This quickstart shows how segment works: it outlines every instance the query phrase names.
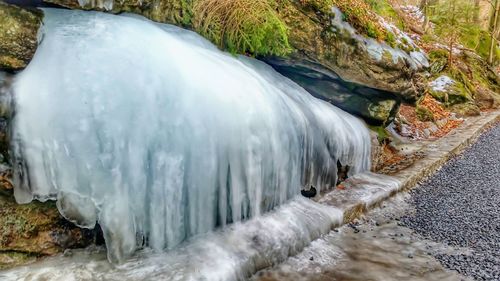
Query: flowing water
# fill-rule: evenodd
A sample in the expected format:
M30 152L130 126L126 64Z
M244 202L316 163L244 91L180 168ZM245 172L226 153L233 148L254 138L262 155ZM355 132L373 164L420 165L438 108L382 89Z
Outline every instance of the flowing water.
M120 268L135 267L154 275L155 270L172 273L172 277L188 280L200 272L213 272L215 280L239 279L295 253L341 220L342 215L338 210L295 197L304 186L314 185L322 191L336 184L337 161L350 166L350 173L355 174L369 169L370 141L368 130L361 121L327 103L314 98L302 88L258 60L226 54L196 34L173 26L158 24L133 16L118 16L96 12L44 9L45 16L41 43L30 65L17 76L13 87L16 109L13 123L15 166L15 199L21 203L56 199L59 210L66 218L83 227L93 228L98 221L103 230L109 260L122 263L118 266L96 261L64 267L62 278L70 276L68 270L79 266L110 267L102 272L106 279L123 280L129 273L119 274ZM156 256L164 270L148 266ZM135 262L126 259L143 246L147 247L132 258ZM268 215L261 216L280 205L284 206Z

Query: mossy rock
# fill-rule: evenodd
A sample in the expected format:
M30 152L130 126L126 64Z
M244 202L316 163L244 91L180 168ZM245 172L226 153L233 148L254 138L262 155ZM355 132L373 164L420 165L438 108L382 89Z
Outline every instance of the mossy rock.
M449 107L449 110L455 113L459 116L461 117L474 116L479 116L481 111L477 104L473 102L465 102L467 103L463 103L452 105L454 106Z
M492 90L485 87L479 86L476 90L475 96L474 99L478 107L482 110L494 109L498 109L500 106L500 93L493 92Z
M0 69L11 71L22 69L27 65L32 58L36 50L38 42L37 39L38 30L40 26L43 15L42 10L28 10L15 6L6 4L0 1Z
M468 89L472 86L463 83L457 79L451 79L450 77L454 77L457 75L442 75L436 79L429 84L428 91L432 97L441 102L446 106L450 106L463 103L469 102L473 100L472 95Z
M0 193L0 269L18 265L30 262L39 257L56 254L61 252L68 248L81 248L95 243L98 232L93 230L81 229L73 225L67 221L60 215L54 202L50 201L44 202L35 202L20 205L16 203L10 191ZM0 189L5 189L2 183Z
M6 252L0 252L0 270L2 270L17 266L23 265L36 261L38 255L29 253L13 252L8 251Z
M463 84L457 82L457 83L445 91L436 91L430 90L429 93L437 100L444 103L446 107L449 106L466 102L473 100L469 93L465 88Z
M441 49L434 49L436 50L431 50L428 54L430 62L430 70L431 74L437 74L442 72L446 67L448 63L448 51Z
M405 61L401 59L394 62L392 55L387 52L381 54L381 59L375 58L367 49L366 43L355 38L347 32L332 27L332 13L324 13L313 6L305 6L304 2L307 3L315 1L303 1L281 0L282 5L278 12L280 16L289 28L289 41L294 51L288 56L289 60L299 63L314 63L320 68L337 73L342 79L369 87L392 92L406 99L415 99L418 91L415 82L419 76L421 70L415 70Z
M315 97L328 102L344 110L365 120L368 124L377 126L386 125L392 122L400 106L401 100L397 95L391 92L379 90L343 80L333 72L321 68L316 64L300 61L296 61L283 58L275 58L266 60L275 70L292 80L302 87Z

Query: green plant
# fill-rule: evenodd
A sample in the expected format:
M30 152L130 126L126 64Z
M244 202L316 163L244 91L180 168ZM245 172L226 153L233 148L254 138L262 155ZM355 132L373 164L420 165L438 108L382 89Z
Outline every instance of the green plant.
M193 7L194 16L193 21L193 26L196 31L213 42L220 47L227 50L232 53L238 53L254 55L274 55L283 56L289 53L291 49L288 42L287 27L278 16L275 10L274 1L270 0L197 0Z
M391 32L387 32L387 35L385 40L389 46L390 46L394 48L397 46L397 43L395 35Z
M391 4L386 0L365 0L365 1L371 8L375 13L381 16L386 19L390 19L396 26L402 30L405 28L404 22L400 17Z
M415 110L417 117L420 121L426 122L427 121L434 121L434 115L431 110L423 106L417 105Z
M370 124L369 129L373 131L377 134L377 139L380 144L388 142L390 142L391 138L391 136L389 132L382 126L375 126L371 125Z
M448 44L448 60L449 66L453 66L453 51L460 39L473 31L471 29L474 18L474 12L476 8L473 2L468 0L440 0L434 7L431 19L436 25L435 30L436 34L442 38Z

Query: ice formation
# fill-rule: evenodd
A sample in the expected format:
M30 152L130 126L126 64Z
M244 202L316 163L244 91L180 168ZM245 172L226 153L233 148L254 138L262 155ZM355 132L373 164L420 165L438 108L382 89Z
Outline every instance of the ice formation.
M57 256L26 267L17 267L10 271L0 271L0 281L11 281L28 279L33 281L52 280L50 281L88 280L95 279L111 281L164 280L185 280L230 281L247 280L256 272L284 261L291 255L295 255L308 246L310 242L329 232L333 226L337 226L343 221L343 212L333 207L320 204L305 198L296 198L270 212L242 223L235 223L221 230L199 235L169 252L155 252L150 249L139 250L134 256L118 266L109 265L101 249L73 251L71 257Z
M97 220L103 229L110 261L121 261L144 244L156 250L170 249L191 236L208 232L219 226L257 216L295 197L303 186L313 185L322 190L335 185L337 160L350 167L353 174L369 169L370 141L368 131L362 122L328 103L315 99L304 90L263 63L251 58L233 56L223 52L196 34L173 26L158 24L134 16L118 16L96 12L45 9L43 39L30 65L17 76L14 85L16 113L13 123L16 186L15 195L18 202L57 199L58 208L65 217L83 227L93 228Z

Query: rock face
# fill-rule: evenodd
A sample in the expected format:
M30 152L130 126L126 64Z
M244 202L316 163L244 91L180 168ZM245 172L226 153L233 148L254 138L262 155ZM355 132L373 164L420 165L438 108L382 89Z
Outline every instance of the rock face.
M395 94L386 91L378 90L342 80L339 76L332 72L317 64L308 63L301 60L297 61L287 58L269 58L264 60L283 75L291 79L304 88L315 97L327 101L340 108L352 114L362 118L371 125L380 126L389 124L393 119L398 110L400 103L400 99Z
M0 1L0 69L12 71L24 68L32 58L36 50L38 41L37 34L44 14L39 10L29 10L6 4Z
M427 65L427 60L417 52L406 52L398 49L394 49L384 43L380 43L373 39L367 38L357 34L355 30L342 20L342 14L334 8L335 13L326 15L310 7L305 7L298 1L290 1L279 12L289 28L289 41L295 50L290 56L291 60L305 64L311 63L319 65L323 68L336 73L344 80L374 88L393 92L406 99L414 99L422 86L418 82L422 76L421 72Z
M169 23L186 27L190 27L192 18L192 0L145 0L141 1L129 0L118 1L110 0L42 0L46 3L53 4L72 9L97 10L115 13L128 12L142 15L154 21L165 23Z
M23 205L19 205L14 201L13 197L5 194L0 196L0 224L1 228L0 235L0 268L7 266L16 264L16 260L20 257L51 255L61 252L66 248L84 247L93 242L95 237L94 231L90 230L80 229L63 219L59 213L53 202L42 203L38 202Z

